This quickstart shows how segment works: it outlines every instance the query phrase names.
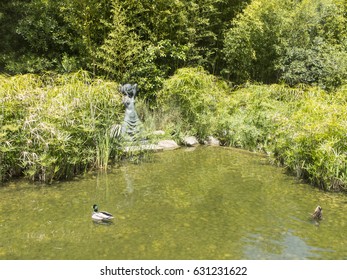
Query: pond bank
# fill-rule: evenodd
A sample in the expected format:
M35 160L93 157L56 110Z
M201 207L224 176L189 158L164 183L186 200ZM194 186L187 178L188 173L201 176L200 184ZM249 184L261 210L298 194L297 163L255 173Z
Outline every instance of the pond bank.
M150 142L173 138L178 143L188 135L196 136L200 143L212 136L219 140L222 146L231 146L267 154L273 164L283 166L294 175L324 190L339 191L347 191L347 110L347 87L341 87L335 92L328 93L320 89L303 87L293 88L283 85L247 85L233 90L224 82L198 68L184 68L165 81L163 88L157 95L156 103L148 104L139 96L137 103L137 111L144 124L144 133L146 137L154 130L164 130L164 135L151 136ZM58 180L66 180L92 169L106 169L126 156L123 151L116 148L123 144L118 140L110 137L110 128L115 124L122 122L124 111L117 83L91 77L86 71L65 75L21 75L12 77L0 76L1 117L0 122L0 181L19 176L48 183Z
M200 69L181 69L171 78L164 83L163 91L158 94L160 104L170 104L165 112L179 111L178 115L183 117L183 121L175 118L177 130L182 129L193 131L201 140L212 134L220 140L223 145L267 153L273 164L283 166L295 176L313 185L325 190L334 191L347 191L347 109L347 86L343 86L332 92L327 92L317 87L300 86L295 88L284 85L257 85L247 84L242 87L232 90L212 76L205 73Z

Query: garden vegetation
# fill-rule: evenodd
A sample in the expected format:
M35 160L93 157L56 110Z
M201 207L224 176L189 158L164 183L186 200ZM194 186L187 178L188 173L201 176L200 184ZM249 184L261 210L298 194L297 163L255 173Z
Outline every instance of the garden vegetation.
M165 131L165 136L180 141L185 135L195 135L202 142L209 136L217 137L226 146L232 146L266 153L274 164L286 167L289 172L325 190L347 190L347 142L347 114L346 110L347 88L347 1L343 0L192 0L140 0L89 0L85 1L71 0L12 0L0 4L0 167L0 181L19 176L46 182L71 178L93 168L107 169L109 163L115 163L123 157L120 140L109 136L113 125L122 123L124 111L118 86L126 82L138 82L140 90L137 105L139 115L143 121L146 136L151 138L149 131L161 129Z

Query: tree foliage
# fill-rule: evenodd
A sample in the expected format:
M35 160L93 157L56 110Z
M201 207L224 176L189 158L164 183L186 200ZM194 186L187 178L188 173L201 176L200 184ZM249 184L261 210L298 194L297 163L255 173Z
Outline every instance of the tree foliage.
M141 40L132 27L127 26L125 13L119 5L114 5L112 11L113 22L109 25L111 30L104 42L98 50L96 56L99 60L95 65L116 80L121 81L123 80L124 73L130 71L135 65L139 58L143 48Z
M231 20L249 0L143 0L100 0L29 0L21 1L11 0L0 3L0 13L1 31L0 70L11 74L22 73L38 73L48 70L63 72L70 72L82 68L97 74L103 74L116 79L139 79L146 91L152 91L158 88L162 78L171 75L180 67L199 65L218 75L224 62L221 53L225 31Z
M254 80L264 82L269 82L282 80L291 85L302 83L315 84L328 88L336 87L344 82L347 77L346 61L347 57L346 33L345 29L346 23L346 11L343 2L331 0L275 1L254 0L233 22L233 27L226 33L224 51L228 65L226 72L230 74L232 78L240 82L248 80Z
M336 88L347 79L347 36L346 31L347 9L346 0L282 0L156 0L84 0L12 0L0 2L0 71L12 74L21 73L41 73L48 70L60 72L71 72L82 68L98 75L104 75L120 81L138 81L146 96L151 99L162 84L163 79L173 75L179 68L201 66L212 74L221 75L236 83L252 80L268 83L283 81L291 85L302 83L315 84L328 89Z
M88 0L84 1L76 0L59 0L55 1L39 0L28 0L24 1L10 1L6 4L2 4L1 8L3 16L0 19L4 22L9 22L12 24L4 24L0 33L6 33L2 44L5 46L1 54L0 65L1 70L11 73L38 73L43 71L52 70L64 72L69 72L77 69L81 67L87 69L91 63L92 55L95 50L97 45L103 40L103 36L107 33L107 30L102 22L108 19L109 15L109 5L107 0L98 1L94 0Z
M225 108L227 107L225 102L228 88L225 82L217 79L214 75L209 74L201 68L181 68L171 77L165 81L163 88L158 94L158 100L161 109L167 112L174 108L179 109L179 119L184 120L184 130L196 135L201 139L206 139L208 136L217 134L219 128L218 121L226 116Z

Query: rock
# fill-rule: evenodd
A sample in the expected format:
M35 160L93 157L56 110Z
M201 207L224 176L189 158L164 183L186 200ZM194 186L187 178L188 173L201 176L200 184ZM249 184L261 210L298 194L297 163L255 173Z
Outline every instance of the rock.
M186 146L191 147L199 145L199 143L196 137L194 136L188 136L183 139L183 144Z
M220 146L220 141L212 136L208 136L207 140L204 141L205 146L206 145L213 146Z
M156 130L158 131L153 131L153 133L151 134L156 135L160 135L158 136L162 135L165 135L165 132L162 130Z
M158 142L157 146L163 149L164 150L173 150L179 148L179 145L173 140L162 140Z
M164 150L163 149L163 148L157 145L151 144L145 144L143 145L127 146L123 148L123 151L127 153L141 151L152 151L156 152Z

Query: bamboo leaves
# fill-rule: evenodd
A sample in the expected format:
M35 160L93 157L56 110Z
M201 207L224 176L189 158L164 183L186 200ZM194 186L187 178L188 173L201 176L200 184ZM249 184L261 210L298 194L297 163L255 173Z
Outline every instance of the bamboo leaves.
M32 76L28 83L27 76L17 76L9 78L2 77L0 96L4 105L1 122L0 137L1 180L11 176L19 175L23 172L29 178L46 182L51 182L56 179L69 178L99 164L97 160L98 146L102 141L98 140L100 135L104 135L111 125L120 120L121 108L121 98L118 94L118 85L114 83L90 78L86 72L79 72L74 74L59 76L44 77Z

